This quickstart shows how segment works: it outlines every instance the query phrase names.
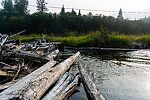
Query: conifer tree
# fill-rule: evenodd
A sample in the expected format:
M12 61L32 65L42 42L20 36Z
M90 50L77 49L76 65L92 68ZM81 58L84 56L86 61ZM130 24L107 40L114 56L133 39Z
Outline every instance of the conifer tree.
M117 18L119 20L123 20L123 18L122 9L120 8Z
M46 4L45 0L37 0L37 9L38 11L43 13L44 12L48 10L46 7L47 2Z
M28 1L26 0L14 0L15 5L14 3L14 5L15 13L19 15L24 15L28 13L27 6L28 8Z

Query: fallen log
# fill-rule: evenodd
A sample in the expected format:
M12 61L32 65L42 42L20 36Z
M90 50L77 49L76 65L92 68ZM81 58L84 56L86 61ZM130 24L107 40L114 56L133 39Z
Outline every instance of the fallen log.
M102 95L98 90L95 84L88 74L87 73L81 64L79 62L79 70L81 77L83 81L83 84L86 91L88 97L93 100L105 100L105 99Z
M53 90L48 91L50 92L41 100L52 100L56 99L56 97L60 95L65 89L65 87L66 89L70 82L71 83L73 81L75 76L74 75L67 72L68 73L66 73L61 77L57 83L52 89Z
M67 71L62 77L61 76L58 82L56 84L46 95L42 100L67 100L70 95L74 92L77 87L77 86L79 83L79 75L75 73L78 73L78 66L76 66L77 61L76 63L77 59L78 60L77 58L73 65L71 65L71 67L68 73Z
M45 58L48 60L54 59L57 55L59 52L59 50L58 49L54 51L49 54L47 54Z
M0 99L3 100L8 100L16 98L20 99L29 100L39 100L44 93L45 93L47 89L51 86L58 80L60 76L64 74L70 67L79 55L80 54L79 52L74 55L70 57L63 62L52 68L50 68L56 64L56 63L54 60L50 61L41 67L25 77L20 80L12 86L5 90L1 93L0 94Z
M1 84L0 87L0 91L2 91L8 88L14 84L19 80L17 79L18 80L14 80L10 82L4 83L6 84Z
M0 76L7 77L12 77L16 74L12 73L8 73L10 72L0 70Z
M79 75L77 75L74 79L67 87L64 91L62 91L62 93L59 96L56 96L56 99L55 100L67 100L68 98L76 89L79 82ZM57 98L58 97L58 98Z
M29 60L29 59L32 60L44 60L42 61L46 60L50 60L58 54L59 50L55 50L54 52L50 53L50 55L42 56L38 54L34 53L32 53L25 51L21 51L11 52L5 53L7 52L3 53L2 52L2 56L4 57L8 57L12 58L10 57L15 58L21 58Z

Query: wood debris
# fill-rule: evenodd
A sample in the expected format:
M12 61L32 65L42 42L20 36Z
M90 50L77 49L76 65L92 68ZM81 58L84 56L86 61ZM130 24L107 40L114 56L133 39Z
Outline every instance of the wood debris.
M80 69L80 73L79 75L79 71L77 65L79 61L80 51L75 54L71 56L62 62L59 63L53 59L58 55L59 51L58 49L63 50L63 48L61 44L58 48L58 42L56 46L52 43L47 43L46 40L42 39L35 42L29 43L20 44L20 43L21 42L8 40L9 36L0 34L0 78L1 76L0 83L0 100L65 100L76 90L79 83L80 75L81 74L85 82L85 80L83 76L84 74ZM11 36L15 36L25 31L23 31ZM75 68L76 71L73 70L73 66L77 66ZM101 95L95 95L98 96L103 96Z

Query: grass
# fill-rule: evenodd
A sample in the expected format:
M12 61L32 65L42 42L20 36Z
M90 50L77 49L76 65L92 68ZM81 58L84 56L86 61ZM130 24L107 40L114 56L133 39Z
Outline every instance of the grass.
M89 46L87 45L95 43L98 38L99 37L97 33L91 33L87 35L77 36L73 36L59 37L46 36L46 37L49 41L53 42L57 41L58 42L62 42L66 45L71 46ZM32 34L30 35L24 35L15 37L12 39L18 39L22 42L29 42L42 38L42 35Z
M42 38L42 35L35 34L32 34L28 35L22 35L11 38L12 39L20 40L22 42L29 42L34 41L38 39Z
M150 46L150 34L146 34L148 35L143 35L138 37L137 41L147 46Z
M150 46L150 35L143 35L139 36L133 35L129 35L117 34L109 33L105 31L99 31L95 32L92 32L86 35L78 36L68 36L62 37L48 36L47 34L46 38L50 41L53 42L57 41L58 42L64 42L62 43L68 46L73 46L77 47L86 46L93 46L110 47L115 47L128 48L133 47L133 42L140 43L141 43L147 46ZM23 42L25 42L34 41L34 40L42 38L42 35L32 34L30 35L26 35L14 37L14 39L18 39L22 41Z

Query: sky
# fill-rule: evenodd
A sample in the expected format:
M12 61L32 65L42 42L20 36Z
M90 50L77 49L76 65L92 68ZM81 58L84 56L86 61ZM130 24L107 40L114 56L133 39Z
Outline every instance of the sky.
M115 11L119 11L120 7L123 11L135 11L140 12L138 11L145 12L145 10L147 14L143 13L137 14L130 14L126 13L123 15L127 18L128 17L139 17L137 16L142 17L149 16L150 14L150 0L44 0L48 3L47 6L62 7L63 3L65 7L70 8L80 8L89 9L104 10ZM108 15L117 16L118 13L110 12L112 13L108 12L91 12L94 14L99 14L97 15L101 14ZM59 9L49 8L49 12L58 12L61 10ZM36 0L29 0L29 4L37 5L36 4ZM35 7L29 7L31 12L37 11ZM83 14L90 12L88 11L82 11L81 9L81 13L85 13Z
M119 11L120 7L123 11L142 11L142 12L146 10L149 14L143 14L145 13L139 14L138 15L140 15L144 17L150 15L150 0L44 0L48 3L47 6L52 7L50 6L57 7L62 7L63 3L64 5L64 6L68 8L68 7L71 8L80 8L89 9L104 10ZM117 13L111 12L112 13L108 12L91 12L94 14L99 14L110 15L117 16ZM49 8L49 12L57 12L57 13L61 10L59 9ZM29 5L37 5L36 4L36 0L27 0L29 1ZM29 9L31 13L35 12L36 11L36 7L32 7L30 6ZM88 11L81 11L81 13L85 13L83 14L90 12ZM125 16L130 15L128 14L124 14ZM130 14L132 17L134 14ZM137 16L137 14L136 13L135 15ZM69 9L68 11L70 11ZM3 0L0 0L1 1Z

